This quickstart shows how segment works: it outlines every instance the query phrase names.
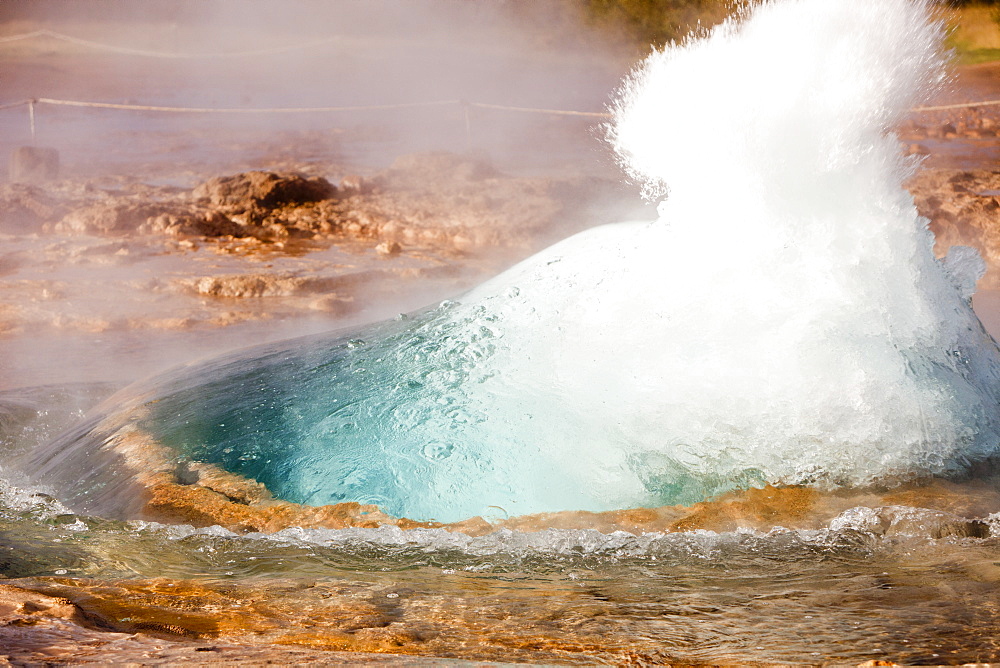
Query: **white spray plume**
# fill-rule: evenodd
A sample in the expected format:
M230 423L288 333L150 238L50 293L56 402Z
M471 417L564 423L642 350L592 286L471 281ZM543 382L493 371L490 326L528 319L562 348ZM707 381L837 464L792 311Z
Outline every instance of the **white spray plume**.
M932 257L933 238L902 184L913 168L891 130L904 113L946 81L940 26L924 0L790 0L760 4L697 39L656 52L624 83L610 136L629 173L644 182L648 193L669 192L655 224L609 226L569 240L474 292L473 296L502 316L510 355L496 358L497 373L530 384L544 406L537 415L563 415L569 438L553 437L541 446L583 488L610 507L679 499L753 481L860 485L896 476L952 473L998 451L997 349L966 304L984 267L976 254L964 248L941 263ZM512 284L520 290L517 299L489 296Z
M940 262L932 254L932 237L901 182L911 169L890 129L903 113L944 80L940 25L931 20L925 0L786 0L761 4L704 37L653 54L622 88L612 137L632 175L670 193L657 222L611 224L567 239L435 311L343 340L216 366L158 391L169 396L147 407L154 413L143 425L188 455L226 463L263 480L278 496L315 504L346 500L378 503L390 513L448 521L501 509L513 514L570 509L598 510L696 501L728 489L771 483L857 486L929 475L956 475L1000 452L1000 353L967 304L983 262L965 249Z

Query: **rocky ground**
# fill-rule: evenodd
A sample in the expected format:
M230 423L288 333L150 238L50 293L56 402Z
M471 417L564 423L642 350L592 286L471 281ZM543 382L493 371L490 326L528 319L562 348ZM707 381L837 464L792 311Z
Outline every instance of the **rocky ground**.
M997 103L913 112L897 131L908 152L922 161L921 168L907 184L921 215L927 218L936 238L936 253L943 256L952 245L965 245L977 248L987 263L987 273L979 285L980 290L1000 289L1000 198L1000 79L1000 65L985 64L962 69L953 85L926 106L933 108L976 101Z
M0 186L0 389L99 380L113 386L192 358L248 344L328 329L385 316L452 295L548 243L590 225L645 213L611 168L592 173L562 169L528 175L512 172L483 156L466 152L402 153L375 166L316 153L317 135L304 131L255 144L255 163L234 159L231 169L194 167L83 170L78 156L69 169L54 167L51 154L34 145L13 154L8 182ZM162 580L109 582L46 578L44 582L17 580L0 585L0 665L47 665L71 663L373 663L425 665L422 660L391 655L395 649L427 639L389 637L390 614L381 608L347 603L310 620L301 615L292 596L246 613L259 591ZM980 249L989 267L980 289L1000 290L1000 105L913 113L898 131L910 154L923 157L923 167L908 184L920 212L929 219L942 255L951 245L970 245ZM158 488L153 500L163 519L222 525L241 531L311 523L315 526L364 525L373 521L372 509L332 507L307 511L271 500L263 491L206 466L178 482L175 465L143 463ZM637 532L685 529L727 530L757 522L807 526L817 500L809 492L764 490L686 509L655 509L561 518L564 525ZM982 66L963 71L958 84L940 102L1000 99L1000 66ZM973 510L948 506L948 490L922 490L917 499L883 498L871 503L917 503L967 517ZM975 536L983 527L950 515L941 520L941 536ZM336 643L308 632L319 623L340 624ZM512 519L508 528L534 531L550 519ZM273 618L288 617L280 637L269 635ZM453 528L473 533L494 529L471 523ZM143 457L154 457L156 448L141 448ZM183 583L186 591L163 593ZM378 520L408 526L392 517Z
M254 170L196 178L192 186L152 184L142 177L32 178L0 186L0 334L6 346L0 372L1 389L85 380L110 381L105 392L134 377L202 355L250 343L332 328L424 304L427 299L452 295L560 236L625 214L628 191L612 179L583 175L511 176L483 159L448 152L403 155L384 169L327 179L338 167L307 164L296 170ZM95 582L82 601L76 582L63 594L21 579L0 585L0 665L123 663L145 665L216 664L391 663L395 665L448 665L449 659L402 656L414 642L424 647L429 637L400 635L389 612L336 595L303 617L300 597L279 604L272 583L259 590L251 586L234 599L230 589L188 582L180 592L178 580ZM187 519L199 525L226 523L241 530L292 525L371 526L374 518L402 526L416 526L360 507L305 508L270 499L266 490L217 470L191 470L184 485L176 484L177 467L156 459L157 447L135 450L159 495L152 502L169 521ZM482 520L453 528L473 533L491 530ZM0 422L17 411L16 401L0 405ZM481 634L473 615L466 632ZM267 601L253 612L248 604Z
M328 180L312 165L300 170L256 170L201 177L191 187L145 183L141 178L72 179L0 185L3 252L0 256L0 331L8 351L84 339L78 350L118 353L132 345L166 354L173 334L188 346L165 355L170 365L189 354L245 341L226 332L241 332L252 339L332 327L371 315L371 305L430 285L439 292L455 291L559 236L621 212L626 192L612 180L589 176L509 177L483 159L445 153L405 155L385 169ZM443 665L450 661L404 654L452 652L451 633L496 652L516 647L522 659L596 651L573 640L524 633L524 619L507 627L481 626L483 614L506 615L507 600L490 613L484 603L441 601L441 617L401 629L381 590L318 592L316 585L270 581L235 585L166 578L112 581L48 577L8 579L0 588L0 665L139 664L390 663L394 665ZM938 486L900 490L878 497L829 499L807 489L753 490L695 506L513 518L500 524L515 531L534 531L550 526L631 532L690 530L729 531L739 527L814 527L850 506L936 508L934 536L977 537L989 532L970 498L994 508L996 489L974 494ZM393 518L354 503L310 509L272 499L264 488L209 466L195 465L181 472L154 444L136 442L126 449L151 492L146 513L163 521L222 526L238 532L279 529L288 525L326 527L396 525L404 528L431 526ZM933 153L908 186L938 235L941 250L954 243L977 245L990 263L989 283L1000 267L995 216L1000 176L987 161L957 168ZM2 379L12 388L28 379L80 379L88 361L75 359L69 372L63 365L8 361ZM477 536L498 529L478 518L445 528ZM165 362L156 354L136 360L120 379ZM909 518L884 517L886 532L906 532ZM108 359L91 366L95 379L108 380ZM656 663L657 657L625 654L621 662ZM907 126L904 138L915 142L927 126Z
M209 353L225 338L207 332L229 328L232 346L326 329L407 310L450 296L556 238L622 213L627 190L609 178L575 175L518 177L504 174L486 160L446 152L399 156L389 167L365 175L343 174L332 183L315 163L299 171L256 170L201 178L193 187L149 184L141 178L40 180L0 185L0 331L12 350L28 350L43 340L102 336L106 356L118 358L134 377L150 371L140 352L122 353L120 341L140 336L151 342L159 334L187 334ZM0 373L0 385L7 388L57 380L48 364L31 365L28 354L13 355Z

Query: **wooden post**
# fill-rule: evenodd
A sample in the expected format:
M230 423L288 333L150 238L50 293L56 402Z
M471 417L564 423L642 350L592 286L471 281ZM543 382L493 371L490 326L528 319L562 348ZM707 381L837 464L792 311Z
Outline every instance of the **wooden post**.
M471 106L467 101L463 100L461 102L464 113L466 136L466 150L471 152L472 146L470 110Z

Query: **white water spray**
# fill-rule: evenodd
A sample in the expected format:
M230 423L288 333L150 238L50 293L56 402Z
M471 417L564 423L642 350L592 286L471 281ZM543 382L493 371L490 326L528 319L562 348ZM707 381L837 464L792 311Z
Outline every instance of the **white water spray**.
M654 503L656 493L683 498L754 481L862 485L890 477L953 473L998 451L998 351L967 305L984 265L978 255L963 248L942 263L932 257L933 238L902 184L913 168L891 130L905 113L944 81L941 25L930 19L930 4L917 0L790 0L762 4L699 39L655 53L626 82L617 101L611 138L629 173L644 183L649 194L668 193L656 223L608 226L570 239L481 287L463 300L497 316L504 349L489 361L496 374L509 379L511 409L503 419L539 434L518 417L526 411L553 426L539 446L552 461L553 478L570 479L610 507Z
M392 514L452 521L501 509L509 514L576 509L598 510L696 501L728 489L770 483L858 486L919 476L959 474L1000 452L1000 353L968 306L983 261L964 250L939 263L932 255L932 237L901 184L913 167L890 131L908 109L944 80L940 30L924 0L787 0L762 4L699 39L653 54L622 87L611 137L627 169L653 195L668 192L656 222L607 225L568 239L437 310L342 338L316 339L180 372L146 389L138 419L127 408L104 420L71 446L56 442L40 471L69 470L115 440L115 429L144 429L188 458L208 460L264 482L278 497L313 504L353 501L376 503ZM90 510L104 510L98 497L115 487L96 475L73 483Z

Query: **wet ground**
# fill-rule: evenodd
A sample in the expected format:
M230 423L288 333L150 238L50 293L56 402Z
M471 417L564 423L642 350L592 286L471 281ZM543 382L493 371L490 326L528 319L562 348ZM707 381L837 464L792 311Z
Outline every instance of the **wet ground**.
M996 481L932 484L840 496L799 489L740 493L693 507L527 517L460 527L289 529L260 534L210 518L192 525L78 516L32 487L5 464L10 483L0 502L0 655L12 664L107 663L387 662L417 665L478 661L591 664L860 663L870 660L925 664L1000 661L999 555ZM256 120L224 125L156 116L110 116L38 106L36 143L58 147L62 174L4 202L34 202L32 227L0 234L0 442L10 458L53 436L121 385L180 363L240 347L392 316L456 294L549 241L598 222L649 214L613 185L618 175L594 138L596 120L554 118L518 128L519 164L486 113L475 117L478 145L470 146L461 109L421 117L417 132L405 132L391 119L361 114L336 124L314 118L276 129ZM140 229L80 229L60 224L94 203L167 201L193 207L189 193L208 178L259 169L300 172L341 186L353 176L375 181L397 158L427 149L432 134L457 160L409 159L424 184L401 181L355 201L373 221L369 228L317 230L312 236L209 236ZM935 226L952 241L978 245L998 269L991 249L1000 152L1000 106L916 113L900 135L915 154L928 154L913 191ZM7 53L21 75L4 84L11 101L42 96L177 103L192 74L48 42ZM961 71L958 84L941 102L1000 99L1000 67L981 66ZM273 104L280 92L206 87L190 99L202 104ZM24 108L0 112L4 155L30 142ZM516 102L599 111L603 97L579 93ZM995 336L1000 332L1000 292L979 292L976 307ZM79 68L116 74L97 82L78 78ZM301 229L283 209L274 214L280 228ZM225 79L226 69L207 69L202 75L209 85ZM262 65L281 74L292 64L278 60ZM540 137L555 139L542 150L525 150ZM462 220L441 220L440 211L464 212ZM509 214L484 221L483 208ZM314 90L310 104L329 102Z

